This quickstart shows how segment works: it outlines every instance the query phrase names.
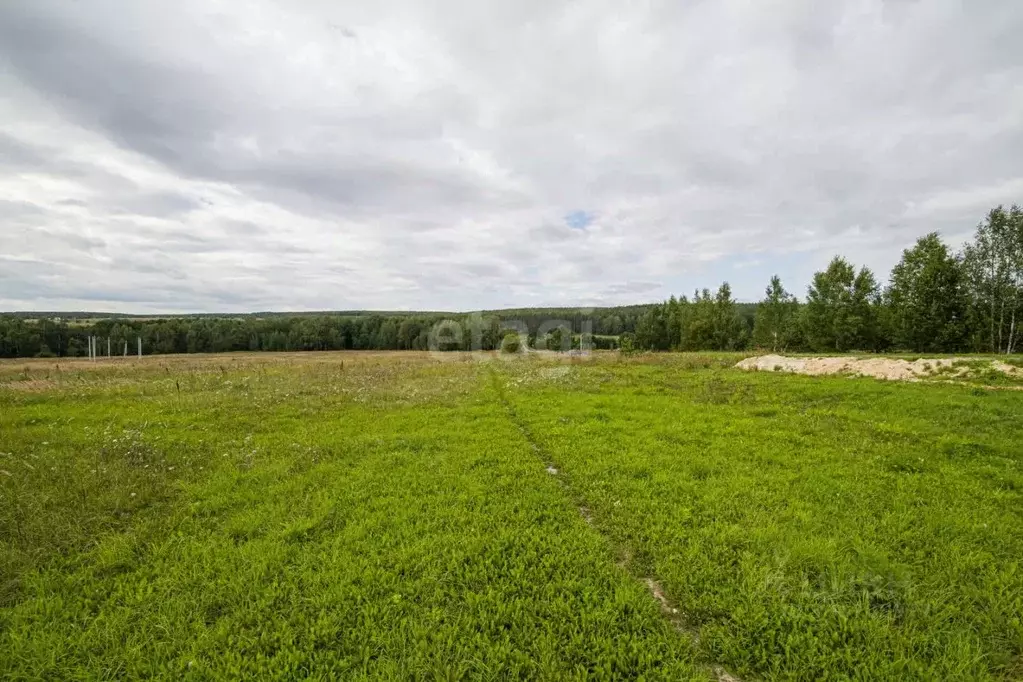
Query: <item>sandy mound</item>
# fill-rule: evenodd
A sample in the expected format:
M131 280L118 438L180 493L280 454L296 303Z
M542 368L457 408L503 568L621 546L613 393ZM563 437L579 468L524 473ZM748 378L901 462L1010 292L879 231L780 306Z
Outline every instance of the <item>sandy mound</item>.
M991 363L992 368L1002 372L1011 376L1019 376L1023 377L1023 368L1008 364L1001 361L996 360Z
M780 371L811 375L846 374L872 377L889 380L915 381L932 375L941 368L952 367L960 358L920 359L911 362L899 359L882 358L828 357L788 357L777 355L768 355L743 359L735 366L747 370Z

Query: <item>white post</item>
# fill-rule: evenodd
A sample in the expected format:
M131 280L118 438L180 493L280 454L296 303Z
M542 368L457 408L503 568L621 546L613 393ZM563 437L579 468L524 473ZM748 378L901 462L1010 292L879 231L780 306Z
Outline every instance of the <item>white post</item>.
M123 356L127 358L128 350L128 343L126 339L124 342L124 349Z
M107 343L107 355L108 359L112 357L111 350L111 340L108 336Z
M137 340L138 342L138 358L141 359L142 357L142 341L140 335Z

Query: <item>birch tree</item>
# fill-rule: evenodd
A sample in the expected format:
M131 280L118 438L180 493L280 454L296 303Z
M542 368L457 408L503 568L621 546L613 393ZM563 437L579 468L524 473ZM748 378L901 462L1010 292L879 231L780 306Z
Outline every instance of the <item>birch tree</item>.
M974 346L995 353L1010 353L1018 349L1023 319L1023 211L1017 205L1008 210L1000 206L991 210L985 220L978 227L973 241L965 246L963 256L964 269L971 306L971 321L974 334Z
M773 352L784 351L796 337L796 325L798 317L798 301L784 289L779 276L773 275L765 292L765 297L757 307L753 335L754 341L759 347L770 348Z

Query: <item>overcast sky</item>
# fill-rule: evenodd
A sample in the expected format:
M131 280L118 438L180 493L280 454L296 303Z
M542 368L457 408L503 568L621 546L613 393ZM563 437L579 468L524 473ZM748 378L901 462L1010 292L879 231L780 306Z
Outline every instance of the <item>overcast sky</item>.
M556 304L589 305L648 302L729 280L740 300L757 300L772 272L801 297L812 273L837 252L874 269L883 281L904 247L932 229L958 247L992 205L1023 201L1023 4L1017 0L851 0L654 2L523 0L272 1L0 0L0 308L150 312L358 309L472 309Z

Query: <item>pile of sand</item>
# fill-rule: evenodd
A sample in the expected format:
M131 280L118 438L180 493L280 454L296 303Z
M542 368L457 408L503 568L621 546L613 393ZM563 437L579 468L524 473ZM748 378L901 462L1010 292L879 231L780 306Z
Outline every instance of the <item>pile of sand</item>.
M826 357L788 357L777 355L768 355L743 359L736 366L745 370L779 371L811 375L845 374L873 377L888 380L914 381L931 376L941 368L950 367L961 358L920 359L910 362L905 360L888 358Z
M1023 376L1023 369L997 360L991 362L991 367L1006 374L1014 376Z

